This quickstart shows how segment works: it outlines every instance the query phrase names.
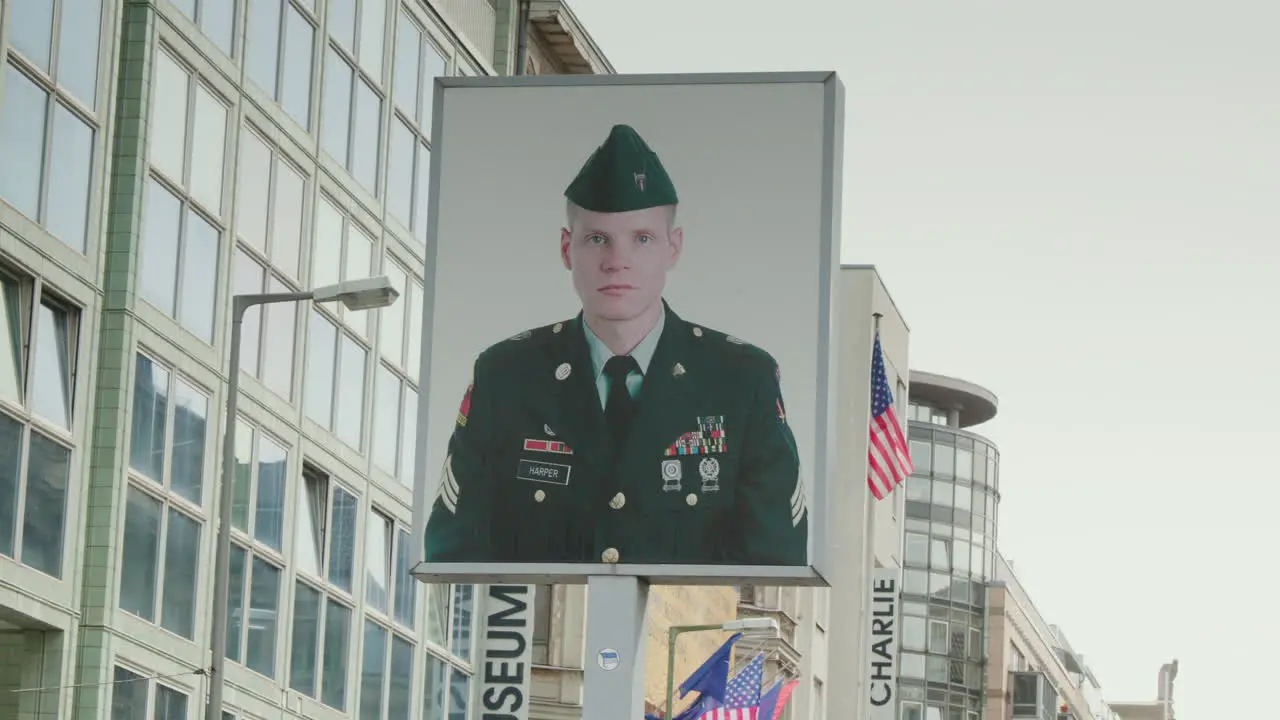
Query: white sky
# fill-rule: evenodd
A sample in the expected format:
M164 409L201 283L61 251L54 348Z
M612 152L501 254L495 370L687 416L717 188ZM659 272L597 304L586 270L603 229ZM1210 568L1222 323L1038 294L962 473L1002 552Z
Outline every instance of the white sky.
M1000 545L1048 621L1059 624L1099 677L1109 700L1154 700L1159 665L1180 658L1175 695L1180 720L1253 717L1267 710L1280 631L1265 563L1280 531L1264 532L1271 506L1280 504L1276 467L1265 463L1280 439L1270 416L1280 407L1275 313L1280 306L1280 51L1280 5L1271 0L992 3L696 0L569 0L576 13L620 73L836 69L847 89L843 260L877 265L912 328L911 367L970 379L998 393L1001 415L977 430L994 439L1004 454Z

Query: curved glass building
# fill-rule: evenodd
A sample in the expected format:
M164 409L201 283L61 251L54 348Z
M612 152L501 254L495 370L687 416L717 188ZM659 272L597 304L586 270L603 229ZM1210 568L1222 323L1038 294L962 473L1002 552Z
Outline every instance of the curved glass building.
M912 370L910 376L908 421L910 449L915 470L906 483L899 679L901 720L978 720L982 717L985 658L985 587L994 569L999 492L999 453L993 442L968 429L992 419L996 415L997 399L992 392L964 380Z

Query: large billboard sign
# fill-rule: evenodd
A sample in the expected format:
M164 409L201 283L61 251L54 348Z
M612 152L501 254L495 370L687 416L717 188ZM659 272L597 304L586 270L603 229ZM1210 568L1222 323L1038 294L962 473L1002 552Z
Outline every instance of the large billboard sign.
M702 76L571 76L438 79L435 92L418 436L415 523L421 557L414 574L427 581L512 582L524 577L575 583L593 575L636 575L657 583L825 584L828 477L834 470L832 295L838 257L842 90L833 73Z

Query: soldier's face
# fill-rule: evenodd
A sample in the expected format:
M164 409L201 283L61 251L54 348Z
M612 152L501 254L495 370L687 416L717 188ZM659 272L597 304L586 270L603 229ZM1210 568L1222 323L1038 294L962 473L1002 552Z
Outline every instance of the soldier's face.
M578 209L573 213L572 227L562 229L561 255L564 266L571 271L575 288L588 315L602 320L623 321L635 319L659 304L664 289L666 274L677 262L683 246L683 229L671 226L671 209L660 207L621 213L599 213Z

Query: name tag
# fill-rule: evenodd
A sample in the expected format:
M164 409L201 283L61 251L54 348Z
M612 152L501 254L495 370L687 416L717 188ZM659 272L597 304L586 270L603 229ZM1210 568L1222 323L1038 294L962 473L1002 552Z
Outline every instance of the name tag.
M562 464L521 459L519 463L516 479L568 486L571 466Z

